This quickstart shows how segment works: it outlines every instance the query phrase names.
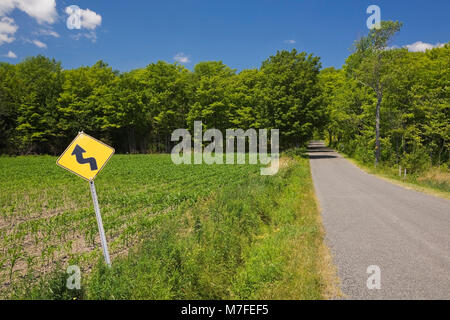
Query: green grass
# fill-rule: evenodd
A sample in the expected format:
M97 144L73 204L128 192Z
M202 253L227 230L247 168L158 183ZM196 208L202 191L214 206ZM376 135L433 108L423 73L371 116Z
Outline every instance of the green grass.
M296 298L317 299L322 297L327 285L321 271L323 236L313 192L308 160L300 158L284 162L284 167L276 176L260 176L258 165L172 165L169 155L115 155L97 179L96 184L103 218L112 257L113 268L109 269L104 265L99 245L98 232L87 182L55 166L56 158L43 156L35 157L0 158L0 233L1 293L3 297L18 298L68 299L199 299ZM81 292L66 290L64 269L71 264L78 264L82 270L82 288Z
M356 165L367 172L377 175L390 181L412 189L445 198L450 199L450 171L446 168L433 167L424 172L416 173L407 173L405 179L403 168L400 176L398 167L396 168L381 164L376 167L363 162L363 161L345 155L346 158L350 160Z

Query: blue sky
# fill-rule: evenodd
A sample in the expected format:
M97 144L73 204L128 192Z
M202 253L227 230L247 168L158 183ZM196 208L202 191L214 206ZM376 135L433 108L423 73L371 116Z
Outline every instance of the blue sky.
M261 62L278 50L293 48L320 56L324 67L342 67L354 40L368 32L366 21L369 16L366 12L368 5L375 4L381 7L381 20L398 20L404 23L401 33L397 35L392 44L399 46L411 45L410 50L418 50L448 42L450 37L450 0L421 1L411 0L382 1L346 0L242 0L238 1L194 0L163 1L143 0L0 0L0 61L16 63L28 56L42 54L60 60L64 68L73 68L83 65L91 65L101 59L108 63L115 69L126 71L160 60L173 62L177 59L190 69L200 61L221 60L229 66L238 70L259 67ZM69 30L66 25L66 6L78 5L84 12L81 29Z

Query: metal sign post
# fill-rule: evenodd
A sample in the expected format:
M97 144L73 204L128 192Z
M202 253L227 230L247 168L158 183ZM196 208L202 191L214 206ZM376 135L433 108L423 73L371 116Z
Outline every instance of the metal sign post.
M98 227L100 235L101 243L105 260L107 265L111 268L111 265L109 253L105 234L99 207L97 195L95 187L94 180L91 180L89 183L93 201Z

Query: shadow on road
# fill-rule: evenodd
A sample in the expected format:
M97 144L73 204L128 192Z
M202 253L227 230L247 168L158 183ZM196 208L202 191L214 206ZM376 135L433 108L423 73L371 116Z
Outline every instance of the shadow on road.
M308 145L307 152L308 154L310 159L328 159L337 158L337 156L328 154L326 153L330 153L334 152L333 150L326 147L323 142L319 141L313 141Z
M326 159L337 158L336 156L332 155L311 155L310 153L309 158L312 159Z
M321 152L325 153L329 152L333 152L333 150L325 149L321 150L323 149L308 149L307 152L312 153L316 153Z

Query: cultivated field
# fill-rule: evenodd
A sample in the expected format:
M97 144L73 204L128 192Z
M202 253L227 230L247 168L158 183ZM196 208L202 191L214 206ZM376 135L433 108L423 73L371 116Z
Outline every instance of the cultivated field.
M258 165L173 165L169 155L115 155L97 178L96 185L105 229L114 267L110 271L104 267L93 206L87 182L55 165L56 157L44 156L16 157L0 157L0 234L1 296L16 298L105 298L112 299L135 298L197 298L298 297L321 298L324 286L318 269L322 234L319 223L306 159L289 160L282 163L284 167L275 177L260 177ZM80 266L83 273L83 288L81 292L65 292L65 267L74 264ZM298 279L289 283L301 286L294 295L281 284L295 274ZM288 262L295 257L306 260L290 266ZM294 238L301 242L285 248Z

